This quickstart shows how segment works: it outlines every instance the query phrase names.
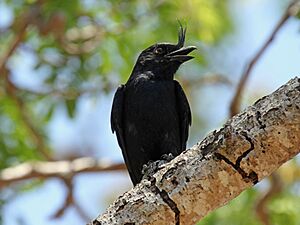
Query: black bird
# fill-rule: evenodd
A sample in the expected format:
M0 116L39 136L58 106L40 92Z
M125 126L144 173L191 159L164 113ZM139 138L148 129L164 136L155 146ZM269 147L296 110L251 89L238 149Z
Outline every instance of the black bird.
M124 159L132 181L134 185L140 182L143 176L142 171L143 165L151 161L159 160L163 155L171 153L174 157L180 154L186 147L189 129L189 125L191 125L191 111L187 99L181 86L174 78L175 73L181 64L193 58L189 53L197 48L193 46L184 47L186 29L180 27L177 44L163 43L154 44L143 51L139 56L131 74L125 85L120 85L117 90L114 97L111 115L111 124L112 132L116 132L118 142L123 154Z

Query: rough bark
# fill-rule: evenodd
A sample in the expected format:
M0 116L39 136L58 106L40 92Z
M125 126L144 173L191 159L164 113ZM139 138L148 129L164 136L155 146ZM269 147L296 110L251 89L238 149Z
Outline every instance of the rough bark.
M151 180L144 180L135 187L118 198L106 211L90 224L97 225L120 224L153 224L157 225L176 224L194 224L211 211L223 205L240 194L245 189L252 186L270 174L286 161L293 157L299 152L300 140L300 78L294 78L273 93L260 99L241 113L235 116L230 120L219 130L213 132L202 141L184 152L169 163L163 165Z

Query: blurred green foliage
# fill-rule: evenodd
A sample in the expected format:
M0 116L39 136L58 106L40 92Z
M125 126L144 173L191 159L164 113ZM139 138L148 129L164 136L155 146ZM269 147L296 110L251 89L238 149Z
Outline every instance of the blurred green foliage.
M218 209L211 213L198 223L197 225L228 225L226 224L235 225L264 225L258 218L255 212L255 208L257 203L261 197L264 192L263 192L256 188L252 188L245 191L238 197L234 199L229 203L221 208ZM275 225L299 225L300 223L299 217L300 203L299 205L300 200L299 193L294 193L291 189L295 188L293 186L291 187L285 187L285 191L279 194L274 196L266 206L269 213L270 224Z
M233 200L223 207L210 214L201 221L196 225L223 225L227 224L234 225L262 225L258 220L253 209L254 209L254 203L259 196L257 190L253 189L249 189L243 192L239 197Z

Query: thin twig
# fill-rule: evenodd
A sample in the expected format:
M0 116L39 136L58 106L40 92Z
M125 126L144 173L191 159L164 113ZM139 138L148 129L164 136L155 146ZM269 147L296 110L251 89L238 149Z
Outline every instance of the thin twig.
M22 41L24 38L26 34L26 30L29 24L29 20L25 20L20 28L18 35L17 34L15 38L12 42L6 53L1 57L0 62L0 77L2 74L2 77L5 73L6 64L10 57L11 56Z
M42 2L42 0L37 0L35 4L31 6L28 10L24 12L17 18L15 20L17 23L17 28L15 32L16 34L14 38L9 46L7 50L0 59L0 76L5 74L4 73L6 68L6 65L9 59L26 36L26 31L28 27L33 21L38 13L39 12L35 6L39 6Z
M90 219L90 218L83 208L78 203L75 199L74 196L74 191L73 176L70 176L62 178L66 188L66 195L65 200L62 206L57 209L55 213L50 217L53 219L57 219L63 216L68 208L73 207L77 212L84 222L88 222Z
M82 173L93 172L116 171L123 171L127 167L122 163L114 163L103 160L98 160L93 158L87 157L83 157L72 160L60 161L38 162L25 163L18 165L14 167L4 169L0 173L0 188L4 188L11 184L21 181L32 179L40 179L57 178L61 179L67 176L73 176Z
M85 213L85 211L78 202L74 199L73 206L76 210L78 214L84 221L85 222L91 221L89 220L91 219L88 215L86 211Z
M16 27L16 30L14 30L15 36L8 48L7 50L0 59L0 76L4 74L1 74L5 71L7 62L8 62L9 58L10 58L26 36L26 31L29 25L34 24L35 24L36 20L38 20L38 16L40 12L40 6L43 4L44 0L37 0L35 3L30 6L28 10L24 11L14 20L15 22L8 30L13 30L13 27Z
M52 160L52 157L44 142L44 139L33 123L29 115L26 107L22 99L16 92L16 88L14 84L9 80L8 71L4 68L4 73L5 87L7 95L14 101L22 120L26 126L37 148L36 149L38 150L42 157L48 160Z
M74 201L73 194L73 187L74 189L73 181L73 177L71 176L66 177L62 178L62 180L64 183L67 190L66 192L67 192L64 203L63 204L61 207L59 207L52 217L54 219L56 219L62 217L66 210L68 208L73 205Z
M294 16L299 13L300 7L300 1L296 0L291 3L288 7L284 14L269 37L258 52L257 52L253 58L245 68L244 72L242 75L233 98L230 107L230 115L233 116L237 114L240 110L241 100L242 93L245 87L246 82L248 79L253 68L263 54L273 41L275 38L279 30L280 30L290 17Z

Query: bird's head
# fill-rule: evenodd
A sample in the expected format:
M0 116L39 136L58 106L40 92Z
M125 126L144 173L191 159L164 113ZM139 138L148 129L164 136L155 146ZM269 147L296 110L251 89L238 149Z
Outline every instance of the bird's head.
M187 55L191 52L197 48L193 46L184 47L186 29L181 26L178 35L178 44L164 43L158 43L151 46L144 50L139 56L133 72L134 73L139 73L150 72L159 79L173 79L174 74L177 70L181 64L193 58L194 57Z

